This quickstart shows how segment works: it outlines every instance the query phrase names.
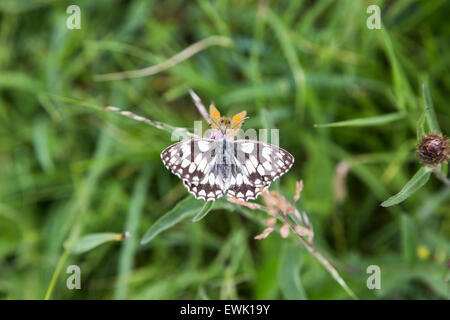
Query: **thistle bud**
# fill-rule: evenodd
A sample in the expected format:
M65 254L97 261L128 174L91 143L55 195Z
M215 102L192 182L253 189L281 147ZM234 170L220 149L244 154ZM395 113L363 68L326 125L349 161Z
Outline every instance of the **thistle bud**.
M438 166L442 163L448 161L450 148L449 147L449 142L447 138L441 135L434 133L428 133L430 134L423 135L421 140L417 147L417 155L420 161L425 164L431 166Z

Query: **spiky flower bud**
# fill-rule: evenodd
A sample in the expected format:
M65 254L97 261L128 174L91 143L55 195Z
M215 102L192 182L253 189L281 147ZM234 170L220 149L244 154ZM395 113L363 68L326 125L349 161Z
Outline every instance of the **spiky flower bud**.
M429 134L423 135L421 140L417 147L417 155L420 161L425 164L431 166L438 166L442 163L448 161L450 148L449 147L449 142L447 138L441 135L434 133L427 133Z

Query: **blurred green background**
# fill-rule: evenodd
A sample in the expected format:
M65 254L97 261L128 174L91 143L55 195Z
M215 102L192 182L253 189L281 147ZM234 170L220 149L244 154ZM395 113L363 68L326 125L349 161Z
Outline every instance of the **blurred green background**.
M293 169L271 186L292 200L296 181L303 179L302 203L315 229L315 247L333 264L355 294L361 299L449 299L450 189L433 176L423 188L398 206L383 208L380 203L399 191L420 167L415 155L417 122L423 110L422 82L427 82L442 131L449 133L450 51L449 1L400 1L250 1L246 0L196 1L25 1L1 0L0 11L0 299L43 299L47 291L52 299L350 299L349 295L291 234L286 240L276 233L263 240L252 239L265 228L237 210L215 210L199 222L182 221L144 246L138 244L147 229L188 194L180 180L163 167L159 153L172 142L170 134L101 109L110 104L174 126L193 128L193 121L201 119L187 92L190 87L207 103L214 101L222 113L231 115L245 109L250 117L243 128L280 128L280 146L292 153L296 160ZM230 46L212 45L176 65L151 76L113 81L95 81L94 75L143 68L163 62L185 48L213 35L230 38ZM130 231L131 238L106 243L80 254L64 249L64 243L94 233ZM318 124L385 115L394 115L373 125L346 125L338 127L313 127ZM81 267L81 291L66 288L67 266L74 264ZM81 30L68 30L66 8L73 3L81 7ZM373 264L381 267L381 290L368 290L366 268ZM367 29L368 5L381 6L382 30ZM266 219L265 213L253 211L254 219Z

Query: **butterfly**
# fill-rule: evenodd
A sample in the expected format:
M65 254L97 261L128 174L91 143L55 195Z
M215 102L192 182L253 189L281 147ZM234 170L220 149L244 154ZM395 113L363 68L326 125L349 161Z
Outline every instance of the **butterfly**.
M179 177L189 192L197 199L201 199L205 201L214 201L224 196L237 198L246 201L257 198L271 183L284 174L291 168L294 162L294 157L287 151L277 146L259 141L244 139L236 139L236 133L240 128L246 118L246 111L242 111L231 118L223 117L212 103L209 110L209 124L211 128L211 138L194 138L173 144L162 151L161 158L163 163L171 172Z

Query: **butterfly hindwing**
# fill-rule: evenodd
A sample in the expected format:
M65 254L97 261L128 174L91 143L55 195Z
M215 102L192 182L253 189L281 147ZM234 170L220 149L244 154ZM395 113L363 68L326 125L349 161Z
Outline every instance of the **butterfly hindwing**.
M227 196L231 197L235 197L242 200L246 201L254 199L255 199L268 187L257 187L253 185L251 185L247 183L243 183L239 185L237 184L231 184L227 190Z
M224 193L220 185L215 183L211 184L209 182L199 183L192 183L186 180L183 183L190 193L193 194L196 199L202 199L206 201L214 201L223 196Z

